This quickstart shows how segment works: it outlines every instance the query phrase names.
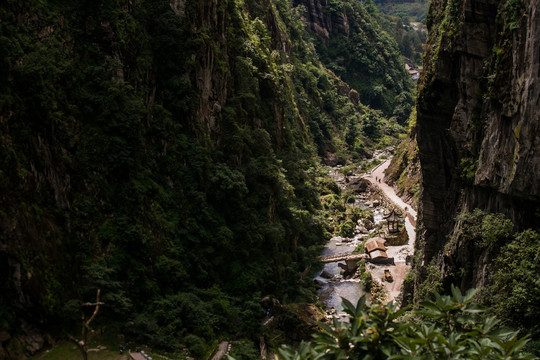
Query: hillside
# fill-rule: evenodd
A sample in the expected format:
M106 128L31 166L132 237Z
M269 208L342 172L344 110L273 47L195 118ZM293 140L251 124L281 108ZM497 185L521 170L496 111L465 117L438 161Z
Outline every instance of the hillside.
M313 34L306 25L306 6L293 6L287 1L176 1L154 0L118 2L94 1L4 1L0 7L0 47L2 54L0 76L0 295L1 358L23 358L79 329L80 304L95 299L96 289L101 289L103 306L92 325L103 333L166 350L185 351L195 357L206 357L217 339L223 336L258 340L260 321L266 312L258 302L269 293L285 302L314 300L314 288L307 274L316 267L316 257L327 235L319 197L329 184L319 162L327 156L342 163L368 156L381 140L400 132L396 120L367 105L363 96L321 63ZM381 61L369 79L391 79L381 94L390 98L407 86L395 43L382 32L360 3L343 2L355 11L341 16L362 16L362 26L350 25L355 37L370 33L363 45L385 44L384 54L392 61L386 66Z
M323 64L339 76L358 92L362 102L369 105L373 108L382 110L387 117L393 117L401 124L405 122L412 109L413 101L412 85L404 68L400 52L395 40L388 32L384 31L379 22L380 17L373 3L369 2L362 4L355 0L331 1L324 5L327 1L294 0L306 9L306 18L309 27L317 36L314 41Z

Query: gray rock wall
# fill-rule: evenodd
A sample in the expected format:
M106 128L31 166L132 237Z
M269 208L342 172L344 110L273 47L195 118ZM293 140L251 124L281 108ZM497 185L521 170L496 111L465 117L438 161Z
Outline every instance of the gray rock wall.
M540 70L540 1L528 0L521 3L491 0L432 1L428 23L430 30L423 74L420 81L417 107L418 145L422 171L423 186L420 208L420 221L423 231L418 234L417 249L420 255L417 266L420 270L433 260L442 271L443 277L461 268L468 267L460 280L463 287L480 286L487 281L490 254L469 244L454 247L443 256L443 249L450 235L460 230L454 219L462 210L479 208L492 212L502 212L512 219L517 229L538 226L534 213L540 209Z

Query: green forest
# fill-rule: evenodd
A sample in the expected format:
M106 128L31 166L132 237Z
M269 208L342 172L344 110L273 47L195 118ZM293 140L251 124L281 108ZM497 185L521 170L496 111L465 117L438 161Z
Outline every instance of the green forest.
M502 253L498 260L504 270L497 274L493 292L500 294L501 302L489 298L489 293L476 293L475 301L497 308L496 316L519 329L513 310L520 308L520 319L531 320L519 333L498 329L498 319L478 318L476 305L470 305L474 292L463 295L454 289L453 298L437 294L451 288L428 277L413 301L425 307L405 314L385 305L347 304L352 324L319 325L318 345L308 344L314 329L305 327L296 310L299 303L318 304L313 277L322 268L317 257L334 230L327 221L330 215L343 207L340 189L329 176L325 162L355 166L372 157L373 151L396 145L414 121L415 87L404 67L404 56L419 65L425 34L412 29L411 21L422 22L426 15L414 7L405 15L389 11L383 14L372 1L329 0L321 6L330 23L339 17L347 17L349 26L346 36L335 22L328 39L319 38L306 24L307 1L265 0L5 0L0 5L0 359L26 359L40 350L61 349L64 340L81 337L81 319L91 321L92 339L106 343L112 349L140 344L154 350L154 358L209 359L220 339L234 339L240 342L231 355L238 360L259 358L259 343L268 306L262 305L274 298L286 307L268 345L284 359L320 358L327 347L333 349L323 357L383 359L398 350L414 354L429 345L434 359L471 334L488 334L489 347L502 347L511 358L533 358L522 354L527 329L537 326L535 303L513 295L515 287L509 287L507 278L524 271L525 263L511 263L503 255L521 242L528 244L521 259L536 258L538 232L480 229L470 235L470 241L485 241ZM428 343L414 340L416 333L437 332L437 340L450 336L451 345L438 343L434 351ZM25 338L30 330L46 335L40 349L28 348ZM359 331L372 336L394 332L392 343L383 339L366 343ZM376 346L378 353L364 357L346 349ZM408 316L423 325L402 329ZM459 354L471 354L482 342L471 344ZM344 325L347 329L347 347L338 334ZM95 306L82 303L103 302L94 318ZM320 198L338 199L328 207ZM77 352L57 356L60 359L79 355ZM438 302L421 303L434 295ZM485 214L470 221L481 222Z
M401 129L402 118L391 117L381 110L381 98L368 103L359 100L358 92L322 65L302 18L302 8L292 8L288 2L225 1L207 4L187 1L176 14L166 0L118 2L94 1L8 1L1 6L0 44L3 54L1 80L1 172L3 265L2 300L2 328L16 331L20 318L48 325L46 330L58 337L76 331L80 315L79 302L93 301L97 289L101 289L103 306L93 326L124 333L130 340L169 351L187 348L193 356L204 356L219 337L240 337L257 340L264 310L258 302L269 293L286 302L315 301L315 291L310 279L301 273L317 271L317 256L329 234L318 195L332 190L319 158L334 152L341 163L360 158ZM364 66L378 61L376 72L392 77L386 97L409 91L402 103L409 112L414 98L395 45L379 28L360 3L350 2L348 11L365 16L357 36L370 29L366 44L377 43L381 34L389 49L376 48ZM21 290L6 277L14 265L25 275L22 286L29 301L15 302ZM392 63L378 62L379 55L392 59Z

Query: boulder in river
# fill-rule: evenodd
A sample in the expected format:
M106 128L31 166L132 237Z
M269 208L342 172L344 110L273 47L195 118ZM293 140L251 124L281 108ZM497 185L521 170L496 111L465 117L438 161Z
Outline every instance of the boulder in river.
M329 279L333 278L334 275L332 274L327 271L322 271L320 275L320 277L327 279Z
M375 226L373 222L369 219L363 219L362 222L363 227L367 230L372 230Z
M347 188L354 191L356 193L362 193L366 191L370 185L369 181L363 178L359 177L354 177L349 180L347 187Z
M365 226L361 225L363 226L359 226L359 232L362 234L367 234L368 232L368 231Z

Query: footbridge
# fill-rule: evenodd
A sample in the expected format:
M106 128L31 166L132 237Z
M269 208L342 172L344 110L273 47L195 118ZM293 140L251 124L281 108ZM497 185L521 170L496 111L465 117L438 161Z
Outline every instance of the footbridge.
M357 268L357 262L362 259L366 259L366 260L370 259L368 254L343 254L341 255L332 256L326 257L320 257L321 262L326 263L334 262L345 261L348 270L352 270Z
M358 261L362 259L367 259L369 258L368 254L363 253L361 254L345 254L330 256L325 257L321 256L320 258L321 262L326 263L342 261Z

